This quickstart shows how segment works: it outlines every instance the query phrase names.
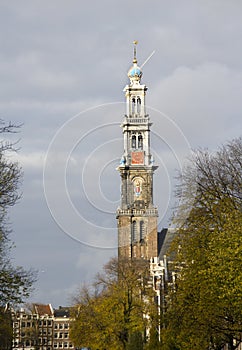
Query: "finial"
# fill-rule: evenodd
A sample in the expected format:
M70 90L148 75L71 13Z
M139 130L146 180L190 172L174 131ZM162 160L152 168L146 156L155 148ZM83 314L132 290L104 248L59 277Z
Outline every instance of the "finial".
M136 50L138 42L136 39L134 42L133 40L134 47L134 51L133 64L131 68L129 69L128 74L129 80L130 78L130 83L131 85L136 84L134 85L140 84L140 81L142 76L142 72L140 68L137 65Z
M136 49L138 42L136 39L134 42L133 40L134 48L134 54L133 63L137 63L136 53Z

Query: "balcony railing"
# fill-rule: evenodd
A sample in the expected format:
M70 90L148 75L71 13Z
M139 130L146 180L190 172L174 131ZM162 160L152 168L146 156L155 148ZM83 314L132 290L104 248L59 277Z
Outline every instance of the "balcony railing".
M126 116L124 120L124 123L135 124L139 123L140 124L147 124L149 123L149 119L148 116L144 117L139 117L139 115L133 115L135 116L131 117Z
M157 208L139 209L124 209L118 208L116 212L117 215L122 215L127 216L125 215L132 216L140 216L138 215L147 216L158 216L158 212Z

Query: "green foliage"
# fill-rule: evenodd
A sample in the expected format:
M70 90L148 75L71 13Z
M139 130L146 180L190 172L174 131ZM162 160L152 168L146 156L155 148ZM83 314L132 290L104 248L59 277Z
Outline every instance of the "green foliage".
M176 253L176 265L178 269L177 288L175 292L171 291L169 295L168 310L166 321L167 327L163 335L166 342L171 344L179 349L220 349L225 343L230 344L231 349L235 349L240 340L242 329L242 273L241 269L242 263L242 224L241 199L242 177L241 171L242 159L242 143L240 138L223 147L215 154L211 156L206 152L199 151L195 156L193 166L187 169L182 185L179 191L182 201L179 218L179 231L172 251Z
M89 347L93 349L104 348L115 350L130 349L136 338L138 349L142 349L144 338L145 330L149 322L147 315L154 313L154 309L153 296L153 291L148 285L149 276L148 263L144 261L123 259L123 260L112 259L104 268L103 274L97 276L93 289L83 288L76 303L75 312L76 321L73 322L71 330L71 336L76 347Z
M161 342L159 340L159 334L157 325L157 321L155 320L153 320L151 324L151 326L149 330L149 338L147 343L145 347L145 350L150 350L157 349L155 350L163 349L162 346Z
M9 259L5 259L5 260L0 266L0 301L1 305L8 303L14 304L21 303L24 299L28 297L31 291L31 286L35 280L35 273L30 270L28 272L21 267L14 267L9 264L11 264Z
M143 336L141 332L136 331L136 332L130 334L127 346L127 350L142 350L144 349L143 342L144 344L143 337Z

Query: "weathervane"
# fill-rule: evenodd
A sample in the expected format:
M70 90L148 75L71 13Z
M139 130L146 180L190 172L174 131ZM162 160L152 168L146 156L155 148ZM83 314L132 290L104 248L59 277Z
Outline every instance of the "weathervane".
M138 42L136 39L134 42L133 40L134 48L134 54L133 63L137 63L136 53L136 49Z
M134 54L133 63L137 63L137 58L136 54L138 41L136 40L133 41L134 47ZM155 49L148 57L140 67L140 68L144 68L143 67L150 59L154 54L155 53Z

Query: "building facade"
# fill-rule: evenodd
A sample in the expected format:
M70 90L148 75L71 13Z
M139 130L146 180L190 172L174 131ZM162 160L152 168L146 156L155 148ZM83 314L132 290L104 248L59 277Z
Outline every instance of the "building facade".
M33 304L32 310L26 310L22 308L16 311L12 310L13 340L13 350L17 350L21 349L32 350L38 349L43 350L64 349L69 350L73 350L73 345L69 337L70 322L71 321L69 308L61 308L54 310L50 304L46 305L42 304Z
M126 98L126 113L122 125L124 145L124 151L118 168L121 178L121 203L119 208L117 209L119 257L134 258L143 258L149 260L150 258L158 255L157 222L158 212L153 203L153 173L158 168L154 164L150 148L150 132L151 124L149 116L146 112L146 105L145 101L147 88L141 81L142 73L141 68L137 65L136 52L136 46L135 44L133 64L128 72L128 76L130 81L124 90Z
M59 307L59 309L54 310L53 333L54 337L53 338L53 349L73 349L73 344L69 337L70 325L71 321L69 308Z

